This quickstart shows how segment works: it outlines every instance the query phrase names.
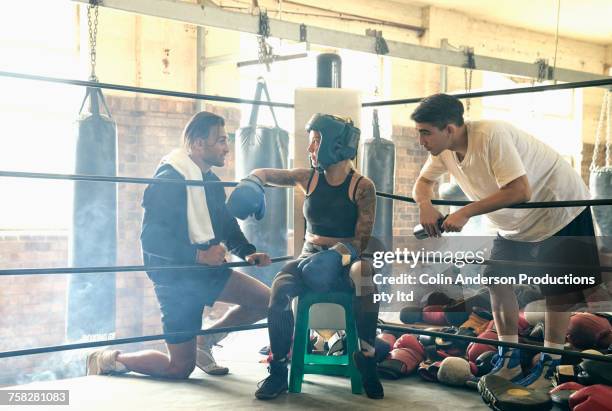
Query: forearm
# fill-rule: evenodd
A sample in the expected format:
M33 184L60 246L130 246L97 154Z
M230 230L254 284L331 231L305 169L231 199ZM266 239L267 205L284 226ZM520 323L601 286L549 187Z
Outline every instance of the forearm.
M297 183L296 179L294 175L293 170L279 169L266 168L256 169L250 173L255 176L261 180L263 184L268 184L276 186L286 186L288 187L295 186Z
M419 178L415 184L413 188L413 197L417 205L431 205L431 201L434 197L433 188L434 183L430 181Z
M517 190L509 190L503 189L481 200L469 204L463 207L461 210L468 217L472 217L488 213L517 204L525 202L526 199L524 194Z

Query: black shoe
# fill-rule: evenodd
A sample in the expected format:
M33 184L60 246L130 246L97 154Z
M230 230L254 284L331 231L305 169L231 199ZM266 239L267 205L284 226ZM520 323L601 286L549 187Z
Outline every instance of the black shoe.
M281 362L272 360L268 368L270 375L259 383L257 391L255 393L256 399L265 400L273 399L277 397L288 390L288 385L287 381L288 377L287 361Z
M353 354L353 359L361 375L363 386L367 396L372 399L382 399L384 396L384 392L383 387L378 377L375 357L368 357L359 351Z

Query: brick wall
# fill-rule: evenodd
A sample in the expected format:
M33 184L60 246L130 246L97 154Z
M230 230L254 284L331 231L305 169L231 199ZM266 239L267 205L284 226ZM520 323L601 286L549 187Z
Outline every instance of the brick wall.
M46 275L44 276L0 276L0 336L0 351L6 351L48 345L63 344L67 277L63 275ZM54 234L34 233L6 232L0 234L0 268L36 268L65 266L68 258L67 236L63 233ZM0 360L0 384L13 382L19 375L30 372L32 364L38 361L40 356L18 357Z
M396 149L395 178L395 193L412 197L412 188L421 169L427 158L427 151L419 145L417 131L412 127L393 126L392 138ZM418 223L418 211L414 204L397 201L394 204L394 213L393 236L396 237L408 236L412 235L414 225Z

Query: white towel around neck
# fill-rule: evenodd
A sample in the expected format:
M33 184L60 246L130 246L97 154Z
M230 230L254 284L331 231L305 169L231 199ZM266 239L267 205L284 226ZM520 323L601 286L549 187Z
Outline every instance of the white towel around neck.
M187 216L189 237L192 244L200 244L205 243L215 237L207 204L205 188L201 186L186 186L187 192ZM174 150L161 160L161 164L168 164L171 166L187 180L196 180L203 181L202 171L189 156L185 148L179 148Z

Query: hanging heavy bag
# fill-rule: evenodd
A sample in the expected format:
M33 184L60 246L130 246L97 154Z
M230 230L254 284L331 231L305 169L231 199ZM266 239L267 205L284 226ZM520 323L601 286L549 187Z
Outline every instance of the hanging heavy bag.
M604 96L596 133L593 155L590 167L590 171L589 188L593 199L607 199L612 198L612 148L610 147L612 143L611 122L610 117L612 109L612 92L608 90ZM612 206L594 206L592 209L595 225L601 240L601 251L612 254ZM605 150L604 155L605 159L604 166L596 166L601 150ZM602 134L605 124L605 148L602 140Z
M363 175L371 179L375 185L376 191L389 193L394 191L395 157L395 144L390 140L381 138L379 125L378 112L374 109L373 116L373 138L367 139L363 145L363 154L361 158L361 170ZM393 199L377 197L376 202L376 215L368 250L369 252L382 251L389 251L393 249ZM391 275L393 264L386 264L376 272L387 276ZM380 292L388 291L390 286L385 283L380 288Z
M248 125L239 129L236 134L235 151L235 176L237 181L250 174L255 168L277 168L284 169L288 168L288 159L289 133L279 127L272 105L270 108L274 122L274 127L269 127L257 125L259 105L253 105ZM256 246L258 250L275 255L287 255L288 210L289 196L293 194L291 190L271 188L265 190L267 213L260 221L250 218L240 222L242 230L248 240ZM277 263L267 267L254 269L248 268L243 270L270 286L272 279L283 263ZM258 81L254 100L260 101L264 91L267 101L271 101L265 81L261 77Z
M74 182L73 217L69 253L72 267L93 266L115 266L117 249L117 184L82 181ZM114 273L94 273L85 275L73 274L69 280L67 303L66 336L68 340L113 338L115 334L115 294L116 286ZM79 117L76 123L76 144L75 173L115 177L117 173L117 130L101 90L95 87L88 87L79 112ZM90 81L98 81L95 74L96 56L96 41L98 21L98 1L93 1L87 8L91 70ZM89 100L89 113L82 114L83 109ZM106 115L100 112L100 102L105 107Z
M75 181L74 186L73 216L70 246L70 261L72 267L91 266L116 266L117 226L117 184L85 181ZM67 309L67 336L69 340L80 340L89 336L102 335L107 336L115 333L115 273L95 273L84 275L71 275L69 282ZM100 89L96 88L88 88L76 124L77 129L75 174L116 176L117 140L116 125L111 116ZM83 107L88 100L90 105L90 112L82 114ZM106 116L100 112L100 101L106 110Z

